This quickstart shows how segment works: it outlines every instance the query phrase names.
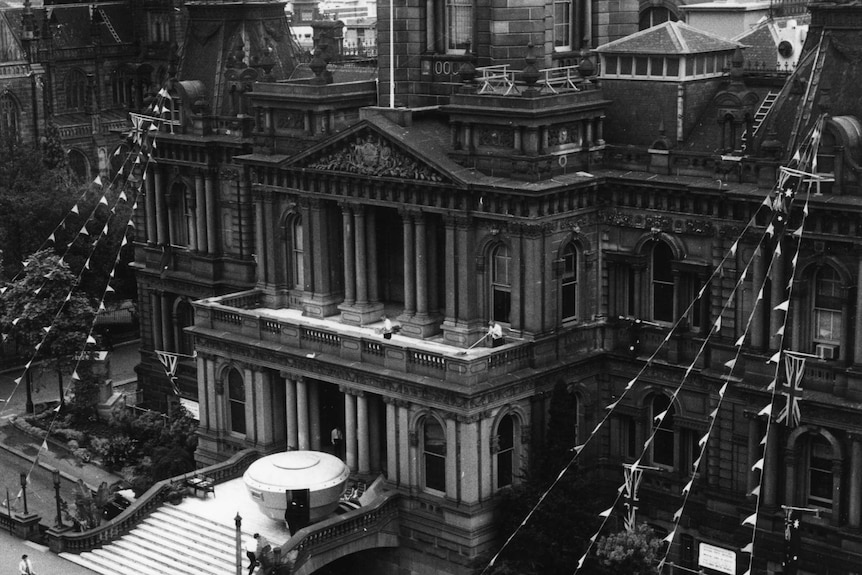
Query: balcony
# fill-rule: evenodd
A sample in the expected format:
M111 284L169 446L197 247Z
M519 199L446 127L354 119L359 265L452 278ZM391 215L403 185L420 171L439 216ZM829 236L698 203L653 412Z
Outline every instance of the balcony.
M196 336L197 346L207 347L207 341L222 341L267 350L276 355L285 354L341 364L358 364L377 373L394 372L415 379L429 378L454 384L471 385L513 377L519 370L531 368L552 358L569 360L595 351L595 342L602 339L594 332L605 328L603 323L591 324L553 339L553 343L521 340L508 337L505 345L495 348L478 346L471 349L446 344L442 338L420 339L397 335L385 340L381 334L382 322L361 326L346 325L340 322L340 315L322 319L303 316L301 309L273 309L265 307L263 291L252 290L224 296L210 298L193 303L196 311L195 325L187 330Z

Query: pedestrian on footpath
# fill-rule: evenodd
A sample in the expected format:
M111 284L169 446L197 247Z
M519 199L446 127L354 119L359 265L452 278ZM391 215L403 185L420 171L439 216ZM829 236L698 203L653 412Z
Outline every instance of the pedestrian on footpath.
M36 575L32 569L32 565L29 559L27 554L24 554L19 564L19 575Z

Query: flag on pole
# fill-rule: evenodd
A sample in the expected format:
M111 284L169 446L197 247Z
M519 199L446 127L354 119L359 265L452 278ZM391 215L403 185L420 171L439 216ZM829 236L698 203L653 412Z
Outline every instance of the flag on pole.
M788 382L782 385L782 389L781 394L786 397L786 402L776 419L776 423L784 421L787 426L792 428L799 425L801 416L799 406L799 400L802 390L801 385L801 381L804 374L805 358L786 353L784 356L785 360L785 369L787 376Z
M786 509L785 518L785 557L782 565L784 575L796 575L798 570L799 555L801 547L800 526L800 511L792 509Z

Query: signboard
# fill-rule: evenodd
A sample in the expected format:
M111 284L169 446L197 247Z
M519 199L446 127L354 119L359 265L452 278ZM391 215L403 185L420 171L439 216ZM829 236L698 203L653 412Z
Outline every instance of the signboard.
M179 398L180 404L189 412L190 416L199 421L200 420L199 409L199 402L188 399L183 398Z
M730 575L736 575L736 553L733 551L701 542L699 545L699 566Z

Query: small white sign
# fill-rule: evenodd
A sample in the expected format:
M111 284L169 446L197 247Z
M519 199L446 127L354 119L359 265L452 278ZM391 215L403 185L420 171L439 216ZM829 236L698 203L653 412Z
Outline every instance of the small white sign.
M736 575L736 553L733 551L701 542L699 545L699 566L715 570L730 575Z
M181 398L179 400L181 405L189 412L190 416L199 421L200 420L199 407L199 402L194 401L189 399Z

